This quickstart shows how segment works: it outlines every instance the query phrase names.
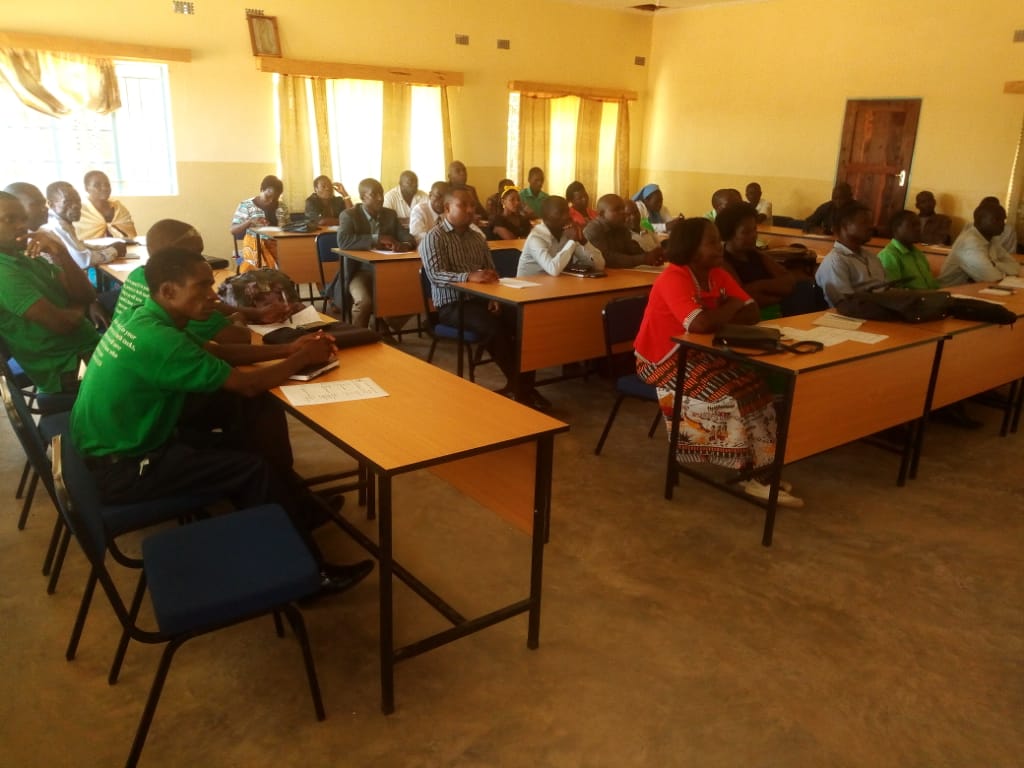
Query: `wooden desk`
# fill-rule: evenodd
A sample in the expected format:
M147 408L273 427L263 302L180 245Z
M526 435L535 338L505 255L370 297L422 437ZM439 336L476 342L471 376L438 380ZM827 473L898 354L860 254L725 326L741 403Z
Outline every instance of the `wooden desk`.
M421 261L417 251L398 253L382 253L341 249L331 249L341 256L342 283L346 288L342 292L342 317L349 317L347 288L350 276L349 260L358 262L361 268L368 269L373 273L373 297L374 315L379 323L382 318L406 315L419 315L423 310L423 302L419 279Z
M932 388L932 378L943 333L905 324L866 321L860 330L889 337L873 345L847 341L815 353L802 355L783 353L751 358L712 346L711 334L687 334L677 338L680 370L684 370L686 355L691 351L711 352L751 366L766 374L781 374L786 380L785 404L778 416L776 459L771 469L771 496L765 503L736 491L737 496L767 509L762 544L771 545L778 487L784 465L904 423L913 422L903 447L898 484L905 483L921 419L927 414ZM708 481L689 467L679 465L675 455L681 406L680 387L677 391L667 465L665 496L671 498L680 473ZM820 312L772 321L770 325L807 329Z
M337 227L328 227L309 232L286 232L274 227L262 227L257 230L249 230L258 236L258 243L261 248L264 241L271 240L276 243L278 268L285 273L297 284L320 284L319 266L315 238L318 234L335 231ZM326 264L325 269L325 279L329 282L334 277L333 268Z
M131 258L118 259L108 264L101 265L97 268L103 275L119 284L123 284L129 275L134 269L147 263L149 255L146 245L136 244L127 247L127 255ZM230 267L226 268L213 270L216 287L235 273Z
M524 372L605 356L602 310L610 300L624 296L647 295L658 273L628 269L608 269L605 278L587 279L564 275L556 277L544 274L522 278L539 286L517 289L499 284L464 283L453 285L464 296L473 296L497 301L515 308L517 315L517 371Z
M339 351L340 367L317 381L370 377L390 395L385 398L298 408L291 406L279 388L273 391L293 415L367 466L377 501L379 542L374 542L344 518L337 518L342 527L379 559L380 641L382 710L387 714L394 710L394 664L523 613L529 613L527 647L538 648L544 539L550 516L553 438L569 426L468 382L381 343ZM392 481L397 475L425 468L532 535L529 597L474 618L466 618L393 560ZM451 623L453 627L399 648L394 647L392 577L400 578ZM473 413L471 420L455 417L445 403L459 403L460 413Z

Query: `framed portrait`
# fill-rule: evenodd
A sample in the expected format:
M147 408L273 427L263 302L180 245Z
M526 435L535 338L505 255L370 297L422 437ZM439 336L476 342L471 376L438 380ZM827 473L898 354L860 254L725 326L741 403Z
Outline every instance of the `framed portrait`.
M272 16L247 15L247 19L253 56L282 57L276 17Z

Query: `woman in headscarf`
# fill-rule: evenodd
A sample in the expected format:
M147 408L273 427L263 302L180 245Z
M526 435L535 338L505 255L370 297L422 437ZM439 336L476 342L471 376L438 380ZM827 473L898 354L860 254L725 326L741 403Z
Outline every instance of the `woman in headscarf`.
M649 183L631 197L637 205L641 220L645 218L652 224L666 224L673 218L663 203L663 195L658 184Z

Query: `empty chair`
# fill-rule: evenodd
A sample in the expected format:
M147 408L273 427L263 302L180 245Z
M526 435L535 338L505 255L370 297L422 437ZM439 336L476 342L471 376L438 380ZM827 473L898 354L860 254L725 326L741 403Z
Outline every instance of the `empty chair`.
M426 362L432 363L437 344L441 341L459 341L459 328L441 323L431 296L430 283L426 273L420 270L420 280L424 306L424 313L426 320L426 330L431 339L431 345ZM494 362L491 358L482 358L484 349L479 335L468 329L463 332L463 341L468 352L469 370L469 381L475 381L475 370L478 365ZM463 359L460 351L457 367L457 372L460 378L463 374Z
M137 642L165 644L126 764L129 768L137 764L175 652L186 640L267 614L284 614L299 641L317 720L324 720L325 714L309 642L301 612L291 602L316 592L320 584L319 567L281 506L265 505L235 512L177 528L160 531L143 540L142 548L142 570L131 607L127 607L106 567L105 555L111 543L93 479L69 440L57 436L52 443L54 485L62 514L89 560L95 576L126 633ZM135 623L147 586L157 627L156 631L142 629Z
M517 276L518 265L521 254L521 250L514 248L492 249L491 254L492 260L500 277L513 278Z
M326 279L324 268L324 263L333 263L338 264L340 260L339 254L332 252L337 246L337 235L333 232L325 232L317 235L315 239L318 261L318 265L324 312L326 312L329 298L327 291L327 287L329 283ZM339 306L339 310L344 309Z
M635 373L632 351L632 343L638 333L648 301L647 295L613 299L605 307L602 313L607 361L613 376L623 367L624 358L633 372L616 377L616 388L617 396L595 449L595 454L600 454L622 403L627 397L658 404L658 397L655 388L642 381ZM647 437L652 438L662 414L657 410Z

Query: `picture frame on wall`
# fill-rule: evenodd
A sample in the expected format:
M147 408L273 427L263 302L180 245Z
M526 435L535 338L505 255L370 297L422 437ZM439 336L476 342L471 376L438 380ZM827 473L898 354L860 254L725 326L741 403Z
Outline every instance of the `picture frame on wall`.
M281 48L276 16L249 15L247 17L252 52L254 56L281 57Z

